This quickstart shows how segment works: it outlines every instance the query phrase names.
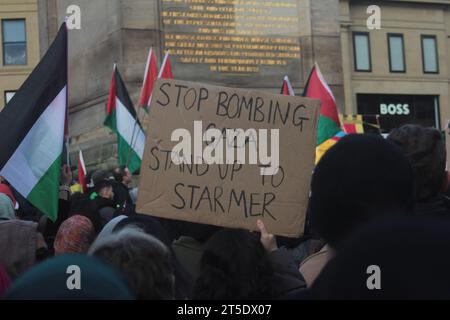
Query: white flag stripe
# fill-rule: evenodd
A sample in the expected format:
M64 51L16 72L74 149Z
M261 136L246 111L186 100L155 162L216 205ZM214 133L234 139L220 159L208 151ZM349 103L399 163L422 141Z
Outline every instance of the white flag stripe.
M152 94L151 94L148 101L147 106L148 107L150 107L152 99Z
M335 98L328 84L325 80L322 73L321 72L319 67L317 63L315 65L316 69L319 79L320 80L323 87L325 88L332 98L334 102L336 102Z
M85 166L83 155L81 150L79 150L79 158L83 171L84 175L88 174L87 173Z
M151 61L153 47L151 47L149 51L149 53L147 59L145 70L145 72L142 85L144 86L147 78L150 65L150 61Z
M116 96L116 120L118 133L131 147L131 143L133 139L133 145L132 147L142 161L144 151L145 141L145 137L144 133L140 127L136 122L136 120L130 113L126 107L122 104L120 100ZM134 135L132 134L134 130Z
M290 81L287 75L284 77L284 81L286 82L288 89L289 95L294 96L295 96L295 93L292 86Z
M161 66L158 76L158 80L159 79L161 78L166 67L167 60L169 55L169 51L167 51L165 55L162 63Z
M0 172L15 188L22 196L27 197L32 190L49 168L61 154L63 146L64 134L64 127L66 112L66 97L67 87L64 87L57 96L41 115Z

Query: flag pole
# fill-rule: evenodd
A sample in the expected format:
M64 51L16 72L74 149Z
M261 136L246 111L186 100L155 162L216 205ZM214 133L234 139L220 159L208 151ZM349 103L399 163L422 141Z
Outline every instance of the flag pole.
M133 149L135 142L135 140L136 130L140 113L142 106L139 105L137 110L134 124L133 129L131 141L127 157L126 163L126 167L128 167L131 156L131 153ZM149 66L151 58L151 55L153 48L151 48L148 56L145 69L146 71L144 75L142 87L143 85L144 87L146 79ZM137 135L136 138L137 140Z
M128 166L129 160L131 155L132 145L133 144L132 142L134 138L135 132L137 121L137 112L136 115L135 123L132 135L131 147L130 145L127 157L126 166ZM113 68L113 74L116 71L117 67L117 63L114 63ZM117 113L116 116L117 118ZM134 109L134 106L133 107ZM117 119L116 120L117 122Z
M136 112L135 120L133 129L131 141L127 157L126 166L128 169L129 162L131 157L131 153L133 149L135 142L135 141L137 139L138 131L137 129L136 131L138 124L138 118L140 109L138 112ZM137 138L135 139L135 136Z
M163 74L167 59L170 52L170 50L167 50L165 53L161 67L158 73L157 79L161 79L161 78ZM143 124L145 119L145 118L150 111L150 109L148 109L148 112L145 112L141 120L142 122ZM151 94L147 103L147 107L149 108L151 103L152 98L152 94ZM133 142L133 138L132 141L132 147L134 147L134 144L136 141ZM134 134L134 129L133 131L133 136ZM138 110L141 111L141 108ZM137 122L136 120L135 127ZM128 160L127 163L128 165ZM142 105L141 107L143 107Z
M137 110L136 115L132 136L131 143L128 155L127 157L126 166L128 166L130 160L132 149L133 149L137 139L138 131L136 131L141 112L141 109L146 107L142 105L138 107L138 112ZM146 69L146 74L144 75L143 84L144 86L145 82L147 73L149 70L151 58L151 54L153 54L153 48L151 48L151 52L150 50L147 60ZM163 67L164 67L169 51L166 51L166 52L162 66ZM157 79L161 78L162 72L163 72L163 68L160 69L162 70L159 71ZM149 107L152 96L152 94L151 94L148 102L147 103L147 107ZM147 113L145 111L144 115L141 120L143 124L143 122Z
M66 114L64 127L64 142L66 146L66 163L70 168L70 160L69 139L69 128L68 124L69 108L69 73L68 67L67 65L66 80ZM66 61L69 61L69 59L68 42L66 45ZM65 26L67 35L68 35L67 20L67 16L65 19Z

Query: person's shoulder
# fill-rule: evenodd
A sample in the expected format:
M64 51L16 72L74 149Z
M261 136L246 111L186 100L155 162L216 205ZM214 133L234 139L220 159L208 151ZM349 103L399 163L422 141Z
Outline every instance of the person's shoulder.
M116 181L114 181L113 184L116 188L122 190L127 190L128 192L128 187L123 184L123 183Z
M444 194L440 194L426 202L420 202L416 204L416 209L415 211L416 215L442 219L450 219L450 197Z
M300 268L302 268L302 266L310 264L319 260L326 259L324 260L328 259L328 253L329 249L327 245L324 245L321 250L309 256L303 260L301 264L300 263Z

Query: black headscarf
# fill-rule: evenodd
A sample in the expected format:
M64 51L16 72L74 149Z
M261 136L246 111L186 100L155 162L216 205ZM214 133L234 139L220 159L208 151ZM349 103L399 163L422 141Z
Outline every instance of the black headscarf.
M311 196L309 206L311 225L319 235L334 248L338 249L339 242L361 225L383 215L404 214L413 214L414 204L414 180L411 165L408 159L398 147L379 136L358 134L345 136L323 156L316 167L313 176L311 186Z

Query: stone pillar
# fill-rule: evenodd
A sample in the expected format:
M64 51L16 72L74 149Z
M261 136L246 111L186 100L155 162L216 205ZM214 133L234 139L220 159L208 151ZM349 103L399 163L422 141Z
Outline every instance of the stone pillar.
M306 69L311 69L314 60L319 64L320 68L334 95L341 113L344 109L344 94L342 68L340 21L339 0L328 0L314 1L310 0L311 7L312 39L312 61L304 61Z

